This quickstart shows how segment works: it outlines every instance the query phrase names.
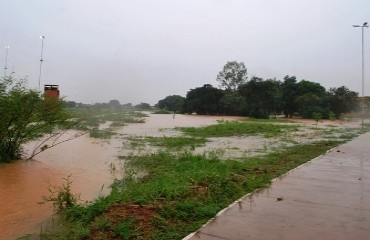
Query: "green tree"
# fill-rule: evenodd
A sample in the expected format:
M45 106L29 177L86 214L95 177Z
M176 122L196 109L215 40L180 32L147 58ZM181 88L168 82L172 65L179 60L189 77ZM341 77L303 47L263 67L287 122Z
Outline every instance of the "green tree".
M161 100L157 103L158 108L170 111L178 112L182 112L184 107L185 99L187 99L183 97L178 95L170 95L172 96L167 96L167 97Z
M113 109L117 109L121 108L121 104L120 104L119 100L113 99L114 100L110 100L108 103L108 106Z
M297 104L295 100L298 95L299 94L298 89L297 81L295 76L288 76L288 75L284 77L284 80L282 84L282 98L283 110L286 117L292 117L295 112L297 112L298 108Z
M325 100L326 100L326 92L325 88L318 83L313 82L305 80L302 80L296 84L297 88L297 94L294 100L294 104L299 115L306 118L312 118L314 112L321 113L324 118L328 118L328 114L329 110Z
M343 113L345 113L356 110L358 107L358 93L351 91L347 88L347 87L344 86L337 88L330 88L329 91L329 98L330 110L334 112L337 118Z
M67 117L63 107L63 103L61 100L54 98L43 97L39 92L25 88L25 80L17 81L10 77L7 77L0 80L0 162L8 162L21 158L22 149L22 145L38 138L42 136L46 133L52 133L56 128L64 123Z
M221 88L223 88L229 91L234 91L242 84L246 82L247 78L247 70L243 62L237 63L239 62L233 61L231 62L227 62L225 66L224 64L223 70L219 72L216 79L219 83Z
M279 91L280 82L271 79L267 80L263 80L262 78L254 77L249 81L242 85L238 89L240 93L244 98L246 103L246 110L248 115L252 117L259 118L268 118L271 113L276 113L278 108L279 100L280 96Z
M189 90L186 96L185 107L185 112L190 114L194 112L198 114L205 114L214 115L220 113L219 108L220 99L222 98L224 93L221 89L214 88L211 84L205 84L204 86Z
M69 108L73 108L77 107L77 103L74 101L65 101L64 103L65 107Z
M316 122L316 129L318 126L319 121L322 119L322 114L317 112L313 112L312 117L313 115L313 118Z
M149 103L142 103L144 102L141 103L137 105L135 105L135 109L143 111L147 110L151 110L152 109Z
M245 99L237 92L228 92L224 94L224 95L220 100L220 110L222 114L227 115L233 115L238 116L245 115L245 111L246 105Z

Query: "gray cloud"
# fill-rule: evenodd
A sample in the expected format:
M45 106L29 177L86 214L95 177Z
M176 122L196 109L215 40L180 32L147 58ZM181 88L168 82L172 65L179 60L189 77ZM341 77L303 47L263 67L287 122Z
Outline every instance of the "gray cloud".
M294 75L298 78L318 82L327 88L345 85L352 90L361 92L361 31L352 27L352 24L361 24L370 19L370 2L365 0L346 1L342 0L332 0L324 1L316 0L304 1L284 0L278 1L266 0L262 1L240 0L112 0L108 1L86 0L48 0L18 0L6 1L1 2L0 46L10 45L8 61L9 69L13 68L17 77L29 76L29 86L36 88L37 84L41 43L39 35L46 35L45 41L42 83L60 84L62 95L68 99L89 103L117 99L122 103L131 103L148 102L153 104L168 95L174 94L185 95L188 90L209 83L217 86L216 75L227 61L235 60L244 62L251 76L282 79L286 75ZM370 62L370 34L366 32L365 41L366 62ZM370 96L370 73L367 66L366 94Z

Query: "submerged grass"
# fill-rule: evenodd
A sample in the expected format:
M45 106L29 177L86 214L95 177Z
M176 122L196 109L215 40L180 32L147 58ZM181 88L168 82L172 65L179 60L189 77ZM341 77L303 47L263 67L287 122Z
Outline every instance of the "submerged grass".
M162 136L164 137L133 137L129 138L130 141L132 146L145 145L145 143L148 143L153 146L160 147L168 149L177 150L179 150L185 147L189 147L192 149L196 147L203 146L206 142L207 140L205 138L195 137L180 136L172 137Z
M276 137L291 131L298 131L298 125L287 125L277 124L271 123L271 120L264 123L256 122L248 122L244 121L240 122L236 121L228 122L220 122L219 124L211 125L199 128L191 127L182 127L176 128L186 134L191 136L207 138L208 137L222 137L240 135L261 135L265 137Z
M114 135L116 134L112 131L108 130L101 130L93 129L95 130L91 130L89 134L90 137L93 138L105 139L109 139Z
M180 239L199 228L218 212L234 201L247 193L270 184L271 180L338 145L341 141L322 141L304 145L298 145L263 156L245 158L241 161L230 160L226 161L221 160L216 154L206 155L207 154L198 155L187 152L180 153L160 152L153 154L130 158L126 163L126 169L130 174L121 181L117 181L113 184L111 194L106 197L101 197L88 206L82 205L76 206L66 210L63 216L69 229L63 228L54 233L43 234L44 239L66 239L58 238L64 234L70 239ZM146 172L145 177L137 178L135 173Z

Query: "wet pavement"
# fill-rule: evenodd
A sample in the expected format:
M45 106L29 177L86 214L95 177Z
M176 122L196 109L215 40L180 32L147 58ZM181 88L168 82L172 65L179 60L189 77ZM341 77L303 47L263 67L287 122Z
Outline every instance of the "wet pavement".
M326 154L315 159L305 164L274 181L269 188L248 195L239 200L226 209L222 211L213 219L201 229L185 238L189 240L216 240L220 239L229 240L289 239L309 239L342 240L346 239L361 240L370 239L370 133L366 133L351 141L332 150Z

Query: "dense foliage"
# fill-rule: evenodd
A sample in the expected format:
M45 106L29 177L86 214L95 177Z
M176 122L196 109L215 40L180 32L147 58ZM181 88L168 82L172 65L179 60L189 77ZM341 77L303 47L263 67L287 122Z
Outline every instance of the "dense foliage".
M46 133L51 133L58 125L63 123L67 118L65 113L63 110L63 104L59 99L44 97L37 91L28 89L25 86L25 82L21 80L17 81L10 77L7 77L0 80L0 162L10 162L10 161L21 158L21 145L40 137L41 136Z
M218 75L216 80L220 83L220 88L216 88L209 84L189 90L185 98L178 96L169 96L158 102L157 108L170 110L174 109L183 113L193 114L228 115L248 116L258 118L268 118L272 115L277 115L284 114L287 118L296 115L306 118L313 118L315 114L321 114L322 118L330 118L334 117L339 118L343 113L347 113L351 111L359 110L358 104L359 102L358 93L352 91L344 86L337 88L331 88L327 91L324 87L317 83L306 80L297 81L295 76L286 76L282 81L275 79L264 79L257 77L253 77L247 82L247 71L243 63L232 62L228 62L223 69Z
M181 96L177 95L170 95L172 96L167 96L167 97L159 101L157 105L155 106L157 107L164 110L175 112L180 112L182 111L185 100L185 98Z

